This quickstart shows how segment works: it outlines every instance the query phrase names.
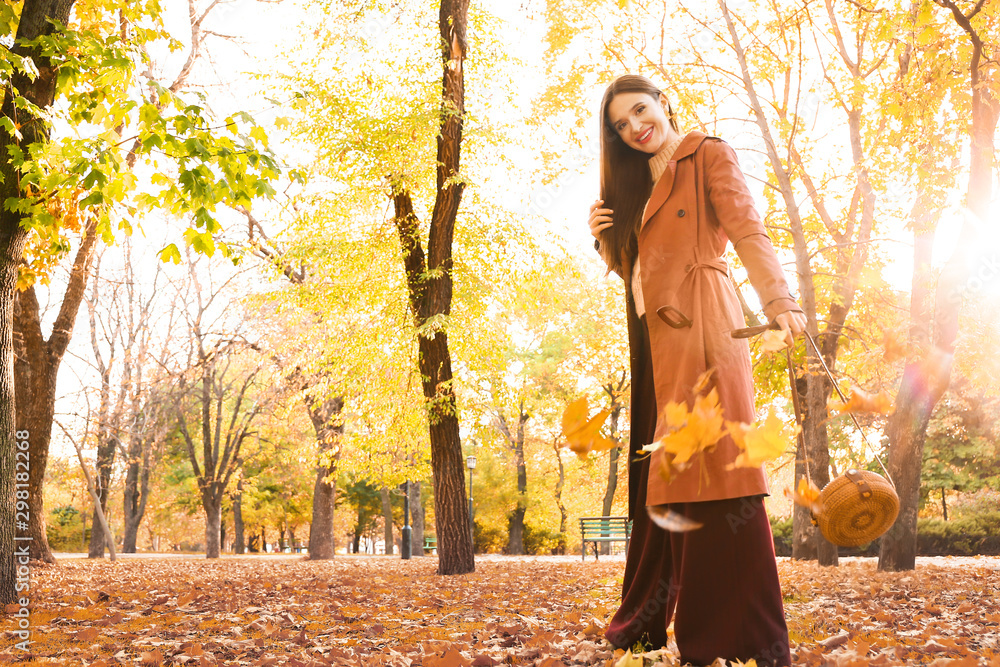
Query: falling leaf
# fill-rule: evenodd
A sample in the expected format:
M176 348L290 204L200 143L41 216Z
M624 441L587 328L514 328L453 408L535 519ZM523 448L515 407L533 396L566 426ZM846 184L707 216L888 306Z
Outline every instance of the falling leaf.
M785 488L785 495L791 499L795 504L808 508L815 515L821 514L823 508L819 500L822 491L811 481L802 476L799 481L798 486L795 491Z
M584 460L591 451L602 451L611 449L616 445L613 441L601 435L600 431L605 421L610 414L610 410L603 410L599 412L592 418L588 418L589 410L586 396L572 403L565 409L562 419L562 431L570 449Z
M852 387L848 401L844 403L838 400L831 400L828 409L833 414L841 414L852 413L856 414L871 413L886 415L893 410L892 400L887 391L883 390L876 394L869 394L856 387Z
M908 357L910 352L908 344L902 339L903 337L898 331L888 330L883 331L883 358L886 363L891 363Z
M713 378L715 372L715 368L710 368L702 373L696 381L692 389L692 395L696 396L703 395L709 388L709 386Z
M663 450L673 455L669 463L676 467L683 467L695 454L710 450L723 435L723 422L722 409L718 402L717 389L713 389L706 395L697 397L693 408L689 413L683 405L667 404L665 422L676 429L661 438L659 442Z
M730 467L758 467L764 463L783 454L794 440L799 430L797 425L790 428L771 411L763 424L747 424L740 422L726 422L728 431L736 445L742 451Z
M647 506L646 509L648 514L653 522L662 529L672 532L686 532L700 528L704 525L675 511L663 506Z
M766 353L771 353L783 350L788 346L787 336L785 330L777 330L769 329L762 334L759 339L759 346L762 351Z

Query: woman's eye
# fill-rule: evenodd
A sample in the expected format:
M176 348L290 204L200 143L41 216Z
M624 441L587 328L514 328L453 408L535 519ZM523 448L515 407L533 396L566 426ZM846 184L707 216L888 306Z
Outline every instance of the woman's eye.
M641 114L640 115L645 111L646 107L645 106L641 106L637 108L637 114Z

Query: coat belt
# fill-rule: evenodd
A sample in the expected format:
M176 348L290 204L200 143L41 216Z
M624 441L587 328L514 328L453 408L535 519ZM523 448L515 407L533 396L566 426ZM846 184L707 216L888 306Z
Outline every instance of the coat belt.
M687 316L674 306L668 304L657 309L657 315L667 324L673 328L678 329L687 328L691 327L693 323ZM729 274L729 268L727 263L721 256L707 260L699 259L692 263L685 265L684 269L686 274L691 274L694 270L705 268L714 269L728 276Z

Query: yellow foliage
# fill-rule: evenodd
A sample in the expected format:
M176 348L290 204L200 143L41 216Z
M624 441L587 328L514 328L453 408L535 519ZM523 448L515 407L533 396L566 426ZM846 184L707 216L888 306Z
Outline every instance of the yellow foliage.
M590 419L587 398L583 397L567 406L562 417L562 432L567 441L568 447L582 459L586 459L588 454L592 451L603 451L612 449L617 443L601 435L600 431L607 418L610 414L610 410L602 410Z
M740 422L726 422L727 429L737 447L742 451L730 467L758 467L767 461L778 457L785 452L789 443L793 441L800 429L797 425L789 429L783 421L771 412L763 423L748 424Z

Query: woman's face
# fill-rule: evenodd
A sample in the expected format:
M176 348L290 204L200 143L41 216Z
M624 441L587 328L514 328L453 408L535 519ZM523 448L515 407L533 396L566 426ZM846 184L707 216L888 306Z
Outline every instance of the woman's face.
M647 93L637 92L624 92L616 95L607 106L608 122L628 146L634 149L651 155L656 153L678 136L670 124L666 111L666 97L660 94L659 102Z

